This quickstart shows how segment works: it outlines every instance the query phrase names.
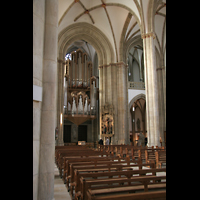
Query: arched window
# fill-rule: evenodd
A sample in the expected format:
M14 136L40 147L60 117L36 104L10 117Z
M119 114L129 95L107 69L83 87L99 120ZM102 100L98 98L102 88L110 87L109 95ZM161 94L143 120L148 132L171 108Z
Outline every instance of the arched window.
M65 60L70 59L71 61L71 54L66 54L65 59Z

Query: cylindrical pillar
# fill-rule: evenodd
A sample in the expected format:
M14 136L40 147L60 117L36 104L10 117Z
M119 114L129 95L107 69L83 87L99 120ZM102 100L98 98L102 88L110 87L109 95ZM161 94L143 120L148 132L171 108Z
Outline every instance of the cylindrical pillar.
M158 101L157 82L156 65L155 48L154 41L154 37L155 39L154 33L147 33L142 36L143 40L144 52L144 57L145 63L144 61L145 66L145 70L146 76L145 74L146 94L146 100L147 120L147 128L148 142L148 146L160 146L160 140L159 142L160 137L159 124L159 118Z
M103 103L103 66L99 66L99 108L100 112L99 115L100 131L100 138L104 139L102 137L102 108L104 104Z
M38 90L42 91L43 69L43 47L44 43L43 41L44 35L44 31L45 9L45 0L33 0L33 84ZM33 200L37 200L38 198L38 184L39 172L40 142L40 133L41 133L40 129L41 123L41 114L42 98L38 99L33 99L33 164ZM41 92L37 91L35 92L39 92L40 96L41 97L42 97Z
M57 80L58 84L57 93L57 118L58 136L58 142L59 143L55 144L60 146L64 145L63 140L63 135L64 117L64 106L63 108L64 102L64 92L65 94L64 87L64 73L65 63L64 61L60 59L57 63ZM62 116L62 120L61 118Z
M157 70L158 84L158 90L159 106L159 124L160 132L160 136L162 139L162 143L163 141L162 145L164 146L164 130L165 132L164 125L165 121L164 108L164 102L163 87L162 72L162 68L159 68L158 66Z
M135 134L135 111L131 110L132 118L132 135L133 141L132 141L134 145L135 146L136 146L136 142L135 139L136 141ZM132 108L131 107L131 109L132 109Z
M118 114L118 118L116 122L118 126L118 128L114 130L116 131L114 132L118 134L118 144L129 144L130 142L129 136L127 115L128 111L127 104L128 104L127 83L127 66L125 63L121 62L116 64L117 68L117 105L114 105L114 109L117 109Z
M56 109L57 71L57 50L58 30L57 32L58 26L58 0L45 0L45 26L44 43L43 66L43 96L42 101L41 124L40 151L39 181L38 194L38 200L52 200L54 197L54 170L55 164L54 166L55 152L55 139L56 117Z

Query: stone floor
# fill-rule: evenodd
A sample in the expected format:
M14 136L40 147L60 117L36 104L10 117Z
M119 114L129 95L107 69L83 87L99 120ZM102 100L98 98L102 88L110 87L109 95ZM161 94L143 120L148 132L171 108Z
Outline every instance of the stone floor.
M64 183L63 184L63 180L60 178L57 166L55 164L55 171L54 169L55 174L54 183L54 200L71 200L69 193L67 190L67 189Z

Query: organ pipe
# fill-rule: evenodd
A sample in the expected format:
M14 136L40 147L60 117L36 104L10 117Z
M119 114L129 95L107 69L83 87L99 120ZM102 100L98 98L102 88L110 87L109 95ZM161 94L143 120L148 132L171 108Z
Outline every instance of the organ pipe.
M98 81L97 77L93 76L92 75L92 62L88 62L87 59L88 58L86 53L82 54L84 53L79 49L75 52L72 52L71 56L71 60L67 60L66 65L66 75L64 79L64 104L66 111L69 115L73 115L73 117L76 117L76 115L96 115L97 90L97 81Z

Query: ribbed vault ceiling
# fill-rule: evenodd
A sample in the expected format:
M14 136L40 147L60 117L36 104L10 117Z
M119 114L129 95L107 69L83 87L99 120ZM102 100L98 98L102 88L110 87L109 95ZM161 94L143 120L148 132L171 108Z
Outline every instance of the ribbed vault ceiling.
M133 38L141 34L143 30L141 30L143 26L144 32L148 27L148 15L149 1L153 0L90 0L59 0L58 27L59 32L68 26L74 23L81 22L86 22L96 27L102 31L107 37L110 41L115 52L115 58L116 62L120 62L120 42L128 43L132 41ZM154 0L154 16L155 14L154 22L156 37L156 45L159 51L163 53L165 50L165 40L166 4L166 0ZM89 44L85 42L81 45L80 40L79 43L70 45L72 50L72 47L81 47L85 49L86 52L92 56L92 49ZM88 32L89 35L89 29Z

